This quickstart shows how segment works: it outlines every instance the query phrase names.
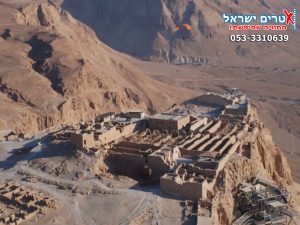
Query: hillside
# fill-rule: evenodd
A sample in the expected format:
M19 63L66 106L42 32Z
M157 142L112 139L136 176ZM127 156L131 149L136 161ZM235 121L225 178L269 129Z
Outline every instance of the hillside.
M300 43L298 32L289 31L290 41L284 44L284 49L281 43L230 43L229 38L230 33L222 18L222 13L265 14L281 14L283 8L291 9L299 7L299 1L279 1L266 0L244 1L222 0L224 1L188 0L114 0L110 1L102 0L96 1L64 0L62 7L68 10L74 16L94 29L101 40L113 48L139 58L155 61L179 64L191 63L217 65L250 66L271 66L276 62L277 66L296 63L299 59L299 50L294 47ZM182 28L182 23L191 26L190 30ZM267 32L253 32L257 34ZM181 27L176 31L176 26Z
M237 191L243 182L251 183L254 177L258 176L272 182L270 189L275 185L288 194L289 210L299 212L300 193L297 185L292 179L290 169L285 157L279 149L273 142L272 136L257 116L256 110L251 107L247 120L238 120L242 117L233 117L229 114L223 114L221 125L219 119L210 122L219 126L207 140L199 144L200 136L196 136L201 132L186 135L184 128L175 138L171 133L156 131L152 132L143 128L122 138L115 132L114 141L109 145L99 145L95 142L88 148L82 149L74 146L77 140L70 137L78 131L96 131L96 126L92 123L82 123L81 126L67 127L56 132L29 140L21 140L17 142L0 142L0 175L2 192L9 188L13 195L3 194L0 203L2 211L17 212L21 207L15 208L6 203L14 202L15 196L30 196L31 192L25 192L24 188L30 187L54 200L54 208L45 210L31 219L25 218L24 224L72 224L76 225L89 224L123 224L146 225L160 224L185 225L206 224L229 225L237 218L241 216L241 212L237 206L239 201ZM144 156L134 153L133 147L128 155L120 146L128 146L139 147L136 143L143 147L155 142L159 149L154 151L162 152L160 146L175 146L183 140L184 146L191 146L191 140L195 148L203 148L201 152L211 157L201 157L204 163L200 165L190 160L176 165L178 169L174 170L167 170L170 175L179 170L183 166L193 165L206 175L201 179L209 179L205 191L205 199L188 201L185 193L199 193L199 186L193 187L187 192L172 193L172 189L164 188L162 180L145 179L138 175L139 167L144 164L148 165L152 168L159 168L160 163L149 164L145 158L152 154ZM203 109L197 100L193 103L178 105L173 108L173 112L190 109L194 112ZM206 148L208 143L215 137L227 140L225 146L219 143L219 147ZM195 184L193 176L190 172L187 181L178 184L179 189L189 184ZM274 200L274 192L265 190L269 197L268 203ZM263 186L258 185L256 195L262 194ZM208 125L203 132L206 136L212 126ZM226 139L229 134L241 139ZM296 217L291 224L295 225L300 224ZM219 161L214 153L223 151L222 155L218 155ZM206 203L203 207L197 206L199 202ZM186 204L194 204L193 208L188 208ZM130 119L125 127L132 126ZM253 202L260 197L252 197ZM22 189L12 184L19 184ZM234 144L228 146L232 140ZM193 216L188 212L194 212Z
M171 87L148 77L140 70L136 68L121 55L100 42L92 30L83 24L77 21L67 12L63 10L52 1L12 1L0 0L0 16L1 20L0 31L0 58L1 62L0 73L0 129L10 129L18 131L35 131L63 123L71 123L89 119L100 113L110 111L116 111L139 108L152 112L167 108L175 102L193 96L197 92L187 91L177 87L178 92L174 92Z
M250 156L240 157L232 157L222 172L220 177L225 176L225 189L216 187L213 201L215 207L213 208L215 217L214 220L215 224L226 225L231 224L235 217L237 216L235 208L236 206L234 200L236 191L239 183L251 180L252 177L258 174L271 180L272 180L285 189L292 195L290 200L291 204L294 209L299 212L300 208L299 201L299 189L291 177L291 171L288 165L285 157L279 149L274 144L270 132L266 129L262 129L256 141L251 144ZM299 224L299 220L298 220L291 224Z
M249 13L276 12L283 7L291 8L300 6L299 2L282 3L265 0L244 1L232 0L84 0L0 0L0 181L1 190L9 189L17 183L16 189L1 193L0 209L15 213L20 216L25 205L15 206L15 197L20 193L24 201L31 196L25 187L31 187L53 200L53 208L40 211L36 217L26 217L24 224L150 224L196 224L192 214L188 214L188 201L164 193L157 182L141 183L111 169L107 157L116 150L121 141L141 147L148 145L146 152L150 154L148 141L162 146L152 152L169 145L168 140L192 141L204 138L182 130L173 134L167 130L145 129L140 134L133 128L129 136L124 134L118 141L115 134L124 132L124 120L118 121L118 128L112 137L116 140L88 148L75 148L73 137L87 134L94 139L105 136L105 131L117 127L111 120L92 131L90 124L78 122L89 120L104 112L125 112L130 109L142 109L151 114L186 105L202 92L225 90L230 87L237 87L251 98L251 115L256 121L253 126L242 123L250 131L241 140L224 165L213 177L217 181L208 192L207 199L212 202L209 214L217 225L230 225L239 215L237 211L236 191L241 182L250 182L252 178L258 175L270 180L288 192L292 209L300 213L300 187L296 182L300 181L300 150L294 148L300 144L299 112L300 80L299 74L300 40L296 33L290 32L292 40L283 47L279 44L249 45L228 44L228 34L219 15L224 11ZM1 133L8 130L37 135L31 139L1 142ZM211 150L219 138L227 139L219 133L208 133L203 130L203 134L209 137L207 142L194 143L198 150ZM192 32L173 30L180 23L191 24ZM120 148L123 152L138 150L138 158L147 164L149 160L138 149ZM62 129L56 128L50 131L37 132L61 124L78 124ZM167 62L177 64L195 62L208 65L196 66L186 65L178 66L160 62ZM124 160L125 170L132 165ZM8 199L13 207L6 203L9 192L13 193ZM201 157L212 162L213 156ZM158 62L140 61L141 58ZM77 21L72 15L88 24ZM300 224L299 219L290 224ZM207 171L214 172L210 165Z

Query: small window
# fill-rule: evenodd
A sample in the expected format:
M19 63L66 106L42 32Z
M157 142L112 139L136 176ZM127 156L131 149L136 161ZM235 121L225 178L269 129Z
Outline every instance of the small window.
M87 142L85 141L87 140L84 140L84 144L85 146Z

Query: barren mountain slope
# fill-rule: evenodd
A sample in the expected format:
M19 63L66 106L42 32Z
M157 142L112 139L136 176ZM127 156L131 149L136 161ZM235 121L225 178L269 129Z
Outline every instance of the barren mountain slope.
M216 185L213 202L214 202L213 212L215 216L214 218L215 224L225 225L232 224L234 218L238 217L236 209L236 203L234 200L237 188L240 182L250 181L253 176L259 175L274 181L278 185L288 191L290 195L290 202L295 211L300 212L300 207L299 203L300 197L299 188L296 183L293 182L290 169L288 165L285 157L273 142L270 132L266 129L262 129L256 141L251 144L251 150L248 157L232 157L223 170L220 175L220 179L224 176L225 188ZM246 145L244 145L243 150L246 155L248 154ZM299 224L300 221L295 219L291 224Z
M276 63L278 67L285 64L296 64L299 60L300 50L294 47L300 44L299 31L293 32L289 29L290 41L284 44L284 49L282 43L230 43L229 38L230 33L222 18L222 13L265 14L282 13L283 8L291 9L299 7L299 1L286 1L256 0L252 1L240 0L172 0L100 0L96 1L90 0L64 0L62 7L68 10L74 16L93 28L101 40L115 49L141 58L174 63L188 63L195 62L201 64L211 64L216 65L223 64L227 65L266 66ZM182 28L182 23L191 25L191 30ZM181 28L176 31L176 24ZM252 32L256 34L264 32Z
M0 73L0 129L8 128L27 131L34 131L61 123L71 123L76 121L89 119L102 112L124 110L132 108L141 108L151 112L167 108L175 102L193 96L196 92L176 88L176 92L169 86L145 76L141 70L137 69L122 56L99 41L93 31L73 18L66 12L50 1L16 1L0 0L0 58L1 62Z

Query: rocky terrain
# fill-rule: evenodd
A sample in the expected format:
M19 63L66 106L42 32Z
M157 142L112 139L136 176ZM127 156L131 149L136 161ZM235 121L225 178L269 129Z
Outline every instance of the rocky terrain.
M92 118L99 113L109 111L119 111L127 108L142 108L150 112L163 110L178 102L207 91L223 89L227 87L237 87L253 98L256 102L263 120L272 131L275 141L286 154L291 165L294 177L299 181L299 168L298 164L299 156L296 146L300 143L298 126L299 122L298 107L299 95L299 68L297 64L299 57L296 46L299 41L297 31L290 33L291 40L283 46L274 44L272 48L267 42L258 48L263 49L264 58L253 58L256 66L244 62L240 63L243 57L233 58L223 54L218 65L194 66L175 66L150 62L143 62L117 52L108 47L99 41L93 31L85 25L75 20L70 14L59 7L62 1L11 1L1 0L0 16L5 21L1 24L0 53L2 64L0 70L0 131L0 136L11 130L19 132L30 132L39 130L63 123L71 123ZM85 7L97 10L87 0L84 4L68 0L62 5L84 21L97 30L94 26L82 17L93 13L85 14ZM247 2L236 2L220 2L220 7L234 6L236 10L248 9ZM291 7L298 6L296 2L288 3L268 3L270 8ZM225 46L229 44L226 36L219 40L212 38L216 42L213 46ZM80 18L74 6L81 6L82 13ZM203 39L204 48L211 39ZM115 32L119 30L114 27L110 32ZM102 23L99 18L92 21ZM209 52L213 52L214 47L210 47ZM263 3L257 2L258 7ZM257 9L259 13L263 9ZM233 49L229 47L228 52Z
M93 31L88 27L77 21L69 14L51 1L9 1L1 0L0 5L0 16L2 22L0 26L0 56L1 60L0 75L0 129L10 129L19 132L27 132L40 130L63 123L71 123L92 118L102 112L138 108L151 112L167 108L175 102L194 95L194 91L173 92L171 87L146 76L141 70L135 67L122 56L99 41Z
M257 43L229 43L229 37L230 33L222 18L222 13L251 14L271 14L282 13L283 8L290 9L299 8L299 1L275 2L271 0L240 1L236 0L216 0L212 1L202 0L133 0L116 0L110 1L102 0L96 1L64 0L62 6L80 20L87 24L95 30L100 40L117 50L139 58L176 64L184 64L188 63L217 65L222 64L226 65L261 66L268 66L276 62L277 66L288 61L295 63L299 58L299 50L293 47L299 42L296 32L289 32L291 41L285 44L284 48L278 43L263 44ZM190 29L183 28L181 24L188 24ZM265 56L265 60L259 59ZM241 33L248 34L246 31Z
M285 157L281 152L274 144L269 130L263 129L260 135L255 143L252 143L248 150L245 145L244 152L246 157L233 157L224 169L223 174L225 178L225 188L216 188L216 194L214 199L215 209L214 207L216 217L215 220L217 224L231 224L236 213L234 209L235 205L234 200L234 196L239 183L245 181L249 181L254 175L259 174L270 179L275 181L280 187L286 188L291 195L291 203L298 212L300 209L299 203L300 199L300 195L299 188L292 178L289 166ZM246 152L249 151L249 156Z
M230 34L227 27L223 22L221 16L223 12L248 14L281 13L283 8L291 9L299 7L299 2L294 1L276 2L267 0L243 1L235 1L225 0L219 1L189 0L179 1L157 0L150 3L146 0L138 1L91 1L63 0L62 7L70 11L73 15L93 28L99 38L113 48L136 57L153 61L166 62L162 64L143 62L127 57L137 66L153 78L177 87L185 87L197 91L207 91L223 89L227 87L236 87L250 95L256 102L262 119L271 130L275 141L286 155L292 168L293 175L299 182L299 152L296 146L300 145L299 128L300 121L299 112L299 70L300 51L296 46L300 44L299 30L283 32L289 35L289 41L285 43L230 43L228 39ZM180 29L176 32L176 25L186 23L193 27L191 31ZM203 66L191 66L177 67L166 64L168 63L181 64L191 63ZM250 34L270 34L265 32L253 32Z
M233 199L237 185L242 181L247 181L258 172L289 191L292 197L291 202L295 210L299 211L299 185L292 180L300 181L299 153L300 135L299 99L300 95L299 64L299 31L289 33L291 40L283 45L277 44L229 44L227 32L220 15L223 11L248 13L277 12L284 7L291 8L299 7L299 2L274 2L270 0L240 1L214 1L196 0L172 1L164 0L108 1L100 0L96 6L94 1L0 0L0 135L8 130L17 132L32 133L63 124L71 124L91 119L103 112L133 109L145 109L149 114L167 109L175 103L187 101L203 92L236 87L248 94L266 127L271 129L272 134L264 128L256 142L251 145L251 155L248 149L232 159L224 169L226 189L215 187L213 212L216 224L229 225L236 215ZM38 220L40 224L93 224L97 221L106 224L135 224L161 221L166 224L181 224L184 217L173 217L173 213L184 214L179 201L160 194L155 185L146 191L130 179L104 172L105 166L100 159L95 161L81 153L75 155L66 143L49 143L47 139L34 139L30 141L0 143L0 180L11 179L44 191L52 197L62 206L61 210L53 212ZM33 152L17 156L12 150L23 147L34 142ZM183 30L175 31L175 26L183 23L191 24L192 31ZM174 66L167 62L177 64L195 62L198 66ZM93 28L96 33L86 25L74 19L72 15ZM137 58L145 59L164 63L141 61ZM130 54L136 58L120 53L115 50ZM99 215L99 207L105 211ZM117 210L114 218L109 217ZM34 224L34 220L27 223Z
M33 220L25 220L23 224L92 224L141 224L145 225L156 224L196 224L194 218L188 215L188 211L182 199L178 199L161 191L158 184L140 185L136 180L110 172L102 154L92 155L85 151L73 147L68 140L59 138L54 134L47 134L32 140L13 142L0 142L0 165L1 171L0 180L12 180L16 183L21 184L22 188L33 188L45 194L56 202L57 208L45 211ZM272 180L283 189L288 191L290 198L290 203L294 210L299 212L300 193L299 188L293 180L286 158L274 144L270 132L265 128L261 127L255 140L245 143L237 152L232 155L226 165L220 172L213 190L209 197L213 204L212 214L215 224L222 225L229 225L238 216L234 199L237 188L240 182L249 182L253 176L259 175ZM27 152L15 151L22 148L30 145L31 151ZM294 220L292 224L297 225L300 221ZM104 150L100 148L100 153ZM223 185L220 184L223 179Z

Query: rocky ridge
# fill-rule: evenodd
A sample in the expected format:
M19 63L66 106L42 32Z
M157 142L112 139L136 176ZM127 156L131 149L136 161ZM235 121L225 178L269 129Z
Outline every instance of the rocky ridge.
M143 109L150 113L167 108L175 102L196 94L191 91L184 91L185 95L173 91L173 88L150 78L134 66L120 54L100 42L93 31L88 27L74 19L69 13L62 9L53 1L12 1L1 0L0 17L5 19L0 26L0 44L2 65L0 71L0 88L1 110L0 129L10 128L18 132L37 131L63 123L71 123L90 119L103 112L110 111L117 111L135 108Z
M271 132L267 129L262 127L256 140L252 142L244 144L240 152L244 157L232 157L223 170L219 175L219 179L223 178L224 186L222 187L216 185L214 194L213 195L213 206L212 213L214 216L214 220L215 224L228 225L232 223L238 216L234 199L239 184L243 182L251 182L252 178L256 176L260 176L271 180L289 194L291 207L296 211L300 213L300 193L298 188L291 175L291 171L286 158L277 146L273 143Z
M230 34L267 34L271 32L232 32L228 30L228 24L225 24L222 17L223 13L259 15L266 14L280 14L284 8L291 10L300 6L296 1L276 2L269 0L242 1L224 0L209 1L205 0L115 0L110 1L102 0L96 1L64 0L62 6L80 20L92 27L102 41L111 47L119 51L124 52L132 56L148 60L175 64L216 65L269 66L275 61L280 64L296 63L295 59L287 62L286 57L292 58L300 53L292 46L300 41L295 32L289 26L289 31L283 34L289 34L294 43L284 43L284 50L279 43L229 42ZM185 28L183 24L187 24L189 29Z

